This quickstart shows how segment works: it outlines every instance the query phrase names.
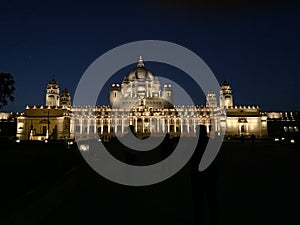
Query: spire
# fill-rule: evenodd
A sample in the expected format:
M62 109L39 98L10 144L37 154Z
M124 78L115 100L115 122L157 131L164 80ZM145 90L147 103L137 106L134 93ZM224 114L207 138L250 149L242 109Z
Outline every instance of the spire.
M139 63L138 61L137 67L144 67L142 56L139 57Z
M58 84L56 80L54 78L48 83L51 84Z

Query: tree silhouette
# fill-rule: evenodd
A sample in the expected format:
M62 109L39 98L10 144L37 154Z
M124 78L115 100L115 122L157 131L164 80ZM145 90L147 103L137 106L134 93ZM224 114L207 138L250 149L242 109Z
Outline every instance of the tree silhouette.
M12 75L9 73L4 73L0 72L0 109L8 104L8 100L12 102L14 101L14 96L13 96L15 89L15 85L14 87L15 82Z

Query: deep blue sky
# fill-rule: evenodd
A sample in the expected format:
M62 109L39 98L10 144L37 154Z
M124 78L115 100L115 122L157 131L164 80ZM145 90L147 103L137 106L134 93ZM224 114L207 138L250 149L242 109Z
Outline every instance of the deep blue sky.
M73 95L80 78L88 66L99 56L105 52L119 45L133 41L149 39L156 39L170 41L185 46L199 55L209 66L215 74L219 81L228 80L233 89L235 104L240 105L260 105L263 111L282 110L300 110L300 103L298 99L300 86L300 42L300 4L292 1L251 1L251 4L242 4L237 1L189 1L165 1L161 3L157 1L123 1L112 0L103 2L89 1L0 1L0 71L13 73L16 83L15 102L2 109L6 111L24 111L25 105L44 105L46 84L54 77L59 83L61 88L68 87ZM155 65L151 69L155 75ZM204 104L204 99L200 99L200 103ZM108 99L104 94L103 99Z

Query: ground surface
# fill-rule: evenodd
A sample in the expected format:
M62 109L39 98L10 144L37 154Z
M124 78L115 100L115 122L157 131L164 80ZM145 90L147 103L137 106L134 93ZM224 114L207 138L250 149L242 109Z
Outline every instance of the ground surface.
M152 186L136 188L119 185L106 180L95 172L87 165L80 160L80 156L73 152L65 152L65 148L53 145L48 148L44 146L32 147L32 151L28 151L28 146L18 147L1 146L1 153L1 219L0 224L39 224L43 225L58 224L70 225L81 224L141 224L145 225L178 224L192 225L194 211L192 206L191 183L189 170L185 169L166 181ZM300 182L298 182L300 169L300 148L296 145L283 145L272 142L261 141L254 143L224 142L216 162L219 173L218 178L217 194L220 224L237 225L299 224L300 220L298 216L300 199ZM206 218L203 224L209 224ZM61 154L61 150L66 153Z

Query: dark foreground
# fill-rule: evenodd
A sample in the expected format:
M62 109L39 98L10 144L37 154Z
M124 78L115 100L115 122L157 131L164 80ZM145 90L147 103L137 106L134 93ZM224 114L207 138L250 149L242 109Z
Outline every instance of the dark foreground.
M105 179L92 170L83 160L81 156L75 148L67 149L63 144L33 145L1 145L1 183L0 224L33 225L37 224L46 225L51 224L73 225L78 224L87 225L91 224L158 225L193 225L194 215L191 190L191 181L189 171L184 168L177 174L171 178L161 183L145 187L129 187L113 183ZM296 145L283 145L271 142L258 141L254 143L224 142L216 162L219 173L218 178L217 194L219 217L219 224L238 225L299 224L300 182L298 182L300 169L300 148ZM211 224L204 211L204 224Z

